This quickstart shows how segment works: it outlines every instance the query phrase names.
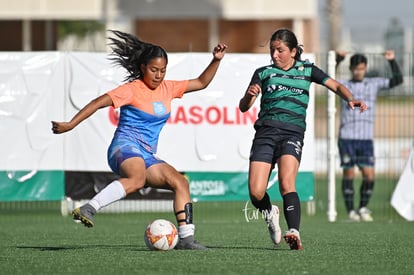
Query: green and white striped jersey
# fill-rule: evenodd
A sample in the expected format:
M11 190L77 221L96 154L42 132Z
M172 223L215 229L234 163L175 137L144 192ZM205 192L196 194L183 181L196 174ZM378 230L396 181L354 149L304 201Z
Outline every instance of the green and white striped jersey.
M280 122L297 126L304 132L306 129L306 111L309 101L309 90L312 82L324 85L329 78L328 75L312 63L305 61L296 61L294 66L287 70L280 69L273 65L264 66L256 69L251 80L250 85L257 84L261 87L262 95L260 105L260 110L257 121L259 124L267 121Z

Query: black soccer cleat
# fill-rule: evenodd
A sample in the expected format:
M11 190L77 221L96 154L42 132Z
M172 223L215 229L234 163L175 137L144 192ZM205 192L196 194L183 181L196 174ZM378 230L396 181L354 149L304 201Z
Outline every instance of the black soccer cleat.
M208 248L202 245L195 240L193 235L185 238L180 239L175 247L175 249L182 250L186 249L187 250L207 250Z

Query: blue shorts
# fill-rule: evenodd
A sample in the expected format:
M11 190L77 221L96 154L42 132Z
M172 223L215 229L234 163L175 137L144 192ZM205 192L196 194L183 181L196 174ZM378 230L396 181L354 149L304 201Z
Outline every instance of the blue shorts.
M120 166L123 161L130 158L134 157L138 157L143 159L147 169L152 165L159 163L164 163L164 161L156 157L153 153L148 151L141 145L126 139L113 139L108 149L107 156L108 163L112 171L120 176Z
M346 169L354 167L356 164L359 168L366 167L370 167L374 166L375 162L374 153L374 146L372 140L361 140L343 139L339 139L338 142L339 153L340 155L341 166Z
M268 163L272 164L272 168L277 160L283 155L291 155L295 157L300 164L301 159L303 143L303 135L299 134L295 132L271 126L264 125L256 128L256 132L250 154L250 161L259 161Z

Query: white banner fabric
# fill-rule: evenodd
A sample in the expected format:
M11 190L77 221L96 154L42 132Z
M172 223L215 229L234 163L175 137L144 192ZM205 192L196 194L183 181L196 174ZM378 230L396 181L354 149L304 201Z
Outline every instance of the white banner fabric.
M62 159L64 147L63 137L54 137L51 131L51 119L63 119L63 111L65 104L65 83L64 63L65 55L58 52L0 52L0 135L1 139L0 146L0 170L10 171L21 170L52 169L63 169Z
M51 120L68 121L89 101L121 84L125 76L124 70L111 64L107 53L57 52L5 52L0 54L0 133L2 140L0 147L0 170L58 170L109 171L106 159L106 152L116 126L116 110L109 108L100 110L69 133L54 135L51 131ZM158 156L182 171L195 171L230 172L247 171L250 146L254 135L253 124L259 110L258 103L247 113L241 113L238 109L239 100L245 92L255 68L271 63L269 54L226 54L214 79L207 89L186 95L181 99L174 100L170 119L161 133L158 151ZM166 79L189 79L197 77L212 59L211 53L170 53ZM304 150L300 170L314 172L314 90L312 85L308 110ZM313 61L313 55L305 55L303 57Z
M414 221L414 143L413 145L404 169L400 177L392 196L391 200L391 204L398 213L404 218L409 221Z

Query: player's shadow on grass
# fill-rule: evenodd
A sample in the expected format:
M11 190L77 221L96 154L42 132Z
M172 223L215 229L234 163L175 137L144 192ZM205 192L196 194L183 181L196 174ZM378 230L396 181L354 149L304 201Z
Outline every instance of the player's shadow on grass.
M148 248L144 247L145 246L141 247L133 245L65 245L61 246L16 246L17 249L28 249L42 251L54 251L75 250L96 249L108 249L112 250L116 249L120 250L141 251L148 251Z
M141 247L133 245L65 245L63 246L16 246L17 249L24 249L42 251L40 252L47 251L61 251L74 250L97 249L108 249L112 250L116 249L121 250L125 250L141 252L151 252L148 248L143 246ZM264 247L242 246L208 246L209 250L235 250L239 249L240 250L260 250L279 251L290 250L289 248L273 247Z
M288 248L278 246L270 247L262 247L244 246L208 246L209 249L225 249L238 250L236 249L245 250L266 250L275 251L280 250L278 251L290 250L290 248L286 247Z

